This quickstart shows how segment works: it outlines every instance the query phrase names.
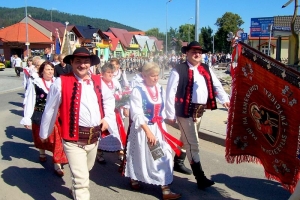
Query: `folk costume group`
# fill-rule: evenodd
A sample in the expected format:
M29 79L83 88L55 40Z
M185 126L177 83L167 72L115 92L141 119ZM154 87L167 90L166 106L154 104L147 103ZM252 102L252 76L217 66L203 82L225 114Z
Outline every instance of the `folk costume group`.
M160 67L154 62L145 63L131 83L132 88L128 105L115 109L116 98L121 98L123 86L129 87L129 83L122 70L118 68L118 61L114 60L102 66L101 75L90 74L90 66L99 64L99 57L91 54L86 48L78 48L70 55L64 57L63 62L72 65L72 72L53 79L54 67L48 62L44 62L39 69L39 78L35 79L28 86L27 99L24 103L24 117L21 122L28 128L31 124L35 146L40 149L40 161L46 161L42 157L46 158L44 150L53 151L53 162L60 164L55 166L55 170L63 173L61 165L68 162L71 173L72 185L70 190L74 199L90 200L89 183L89 172L92 168L96 160L103 161L103 151L118 151L122 156L122 174L130 179L130 185L133 190L141 190L140 182L161 186L163 199L179 199L181 194L172 192L169 186L173 180L173 170L187 174L194 174L199 189L204 189L211 186L214 182L206 178L200 162L199 145L197 134L203 112L207 109L216 109L216 96L225 107L229 108L229 100L220 82L207 65L201 63L201 55L205 52L198 42L194 41L181 49L187 56L187 61L174 67L171 72L166 91L158 82L160 71ZM165 121L171 125L178 123L181 133L179 140L167 132ZM124 124L120 123L116 118L122 119L127 116L131 117L129 127L124 140ZM34 120L36 111L43 115L38 123ZM192 171L183 164L187 155ZM172 151L176 153L173 161Z

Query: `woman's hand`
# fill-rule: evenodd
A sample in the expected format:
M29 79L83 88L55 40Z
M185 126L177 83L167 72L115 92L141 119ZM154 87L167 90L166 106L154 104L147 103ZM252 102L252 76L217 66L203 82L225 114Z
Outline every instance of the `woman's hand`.
M156 143L156 139L152 132L151 131L147 131L149 132L146 132L146 135L147 139L151 146L155 145Z
M23 126L27 129L30 129L30 125L25 125Z
M45 139L41 138L40 139L42 143L44 143L48 142L48 138Z
M127 108L123 108L123 114L125 117L129 117L129 109Z
M229 109L230 105L230 102L226 102L222 105L227 109Z

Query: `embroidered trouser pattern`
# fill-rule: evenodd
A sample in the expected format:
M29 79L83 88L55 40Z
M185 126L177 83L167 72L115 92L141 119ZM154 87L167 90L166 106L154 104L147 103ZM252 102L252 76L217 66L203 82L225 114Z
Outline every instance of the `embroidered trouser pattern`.
M89 186L89 172L92 168L94 165L97 152L98 142L97 142L93 144L83 146L79 146L79 145L74 143L63 141L64 150L69 162L70 172L71 170L72 184L72 191L74 199L79 200L85 200L90 199Z
M187 156L190 163L195 163L200 162L200 155L198 133L198 131L200 127L201 118L196 118L195 123L193 118L192 117L188 118L177 117L177 121L181 132L181 135L180 140L184 143L183 147L186 151Z

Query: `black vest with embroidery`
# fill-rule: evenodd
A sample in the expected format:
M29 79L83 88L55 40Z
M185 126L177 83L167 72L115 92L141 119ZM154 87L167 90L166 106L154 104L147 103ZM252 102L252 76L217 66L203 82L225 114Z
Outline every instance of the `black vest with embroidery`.
M192 80L189 81L189 67L186 61L184 63L176 65L175 68L179 75L179 80L177 90L175 97L175 112L176 116L187 118L191 117L190 116L193 112L192 100L194 80L194 75L191 76ZM207 109L211 109L212 110L217 109L215 95L213 90L213 98L212 100L208 99L206 106ZM210 77L211 81L213 79L212 78L209 70L209 66L203 63L201 64L208 73ZM213 88L213 84L212 81L211 82L212 86L210 87ZM215 102L212 104L213 100ZM188 84L191 83L191 85Z

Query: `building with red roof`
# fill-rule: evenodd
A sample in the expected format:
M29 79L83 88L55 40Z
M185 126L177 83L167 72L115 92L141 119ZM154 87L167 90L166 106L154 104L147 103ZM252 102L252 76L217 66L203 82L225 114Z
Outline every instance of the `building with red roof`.
M120 46L121 44L123 51L124 49L124 53L122 53L122 57L133 56L138 56L139 54L139 45L136 40L133 34L124 29L115 28L109 27L110 28L106 31L109 32L110 32L116 37L120 40Z
M37 50L43 49L47 47L50 47L53 42L49 36L42 32L37 29L31 25L24 23L20 22L2 29L0 29L0 40L2 43L2 47L4 55L6 60L10 60L11 55L16 54L21 58L23 58L28 55L31 55L31 52ZM28 44L28 48L30 52L27 51L27 48L26 43ZM26 34L26 30L28 30L27 33L29 34ZM28 40L27 38L28 35Z

